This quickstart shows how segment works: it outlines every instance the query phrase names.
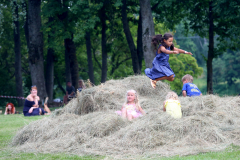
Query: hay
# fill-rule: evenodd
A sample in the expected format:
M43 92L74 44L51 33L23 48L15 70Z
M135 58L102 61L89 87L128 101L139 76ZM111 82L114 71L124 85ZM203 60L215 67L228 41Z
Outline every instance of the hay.
M80 155L106 155L114 158L123 159L140 157L167 156L195 154L202 152L217 151L227 148L230 144L240 145L240 97L226 97L222 98L212 95L197 97L180 97L182 108L183 118L179 119L174 119L162 111L162 105L166 95L170 90L168 85L159 81L156 90L152 89L148 78L144 76L134 76L119 80L111 80L101 85L84 90L74 99L62 109L55 111L51 117L35 121L19 130L12 142L12 146L16 146L17 151L31 152L52 153L65 152ZM130 89L134 89L140 94L140 104L147 114L141 118L135 119L131 122L124 120L113 112L119 110L124 102L126 91Z

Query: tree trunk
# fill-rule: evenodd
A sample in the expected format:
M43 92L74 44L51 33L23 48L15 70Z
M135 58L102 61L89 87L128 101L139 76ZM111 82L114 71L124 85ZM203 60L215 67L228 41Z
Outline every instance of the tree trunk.
M68 82L72 82L71 78L71 74L70 63L68 52L66 48L67 48L65 40L64 39L65 49L65 70L66 84Z
M87 56L88 60L88 72L89 78L91 82L92 83L94 84L95 83L94 80L94 75L93 64L92 57L91 48L91 44L90 33L88 32L86 32L86 37L85 35L86 41Z
M208 53L207 68L207 90L208 94L213 94L213 87L212 80L213 82L212 71L212 61L214 57L214 29L213 18L212 3L214 2L210 1L209 2L209 49Z
M134 73L137 74L141 74L141 70L140 70L138 57L136 47L135 49L135 45L130 31L128 22L127 17L127 13L126 11L127 7L126 0L122 0L123 5L122 6L122 20L124 32L125 33L128 44L128 45L130 49L132 60L132 64Z
M108 71L107 64L107 55L106 40L106 13L104 5L103 6L101 10L101 18L100 16L102 27L102 43L101 41L102 45L102 70L101 83L104 83L106 81L107 77L107 69Z
M13 2L13 3L15 18L17 19L14 19L14 38L14 42L15 60L15 72L16 88L17 96L22 97L23 97L22 77L21 66L21 59L20 36L20 31L18 17L19 19L18 11L18 7L16 1ZM17 99L18 105L19 107L23 106L23 100L21 99Z
M142 21L141 10L140 8L139 17L138 26L137 41L137 52L139 64L139 68L141 72L142 69L142 65L143 55L143 50L142 35Z
M52 47L49 47L48 50L47 54L47 58L46 75L46 88L49 100L50 103L54 102L53 101L54 79L54 51ZM51 34L48 34L48 42L54 41L53 40L54 37ZM53 18L51 17L49 17L49 22L52 22L53 20Z
M68 38L64 40L65 44L65 49L69 58L70 68L71 72L71 76L72 84L75 88L76 89L78 89L78 85L79 75L78 73L79 69L77 59L76 53L76 49L75 45L73 41L73 36L72 34L71 38Z
M153 67L152 66L152 62L155 56L154 49L152 45L151 44L152 35L153 37L155 34L154 27L153 16L152 18L151 4L149 0L140 0L140 7L142 19L142 34L143 52L144 58L146 67L149 68Z
M45 81L44 74L43 55L43 36L41 30L41 15L40 10L41 4L41 0L29 0L28 3L28 20L29 40L29 63L31 75L32 84L37 86L38 90L38 94L42 100L46 95Z
M23 5L23 7L21 7L26 9L25 13L26 11L26 21L24 23L24 28L25 36L27 44L27 48L29 48L29 37L28 22L28 9L26 0L24 0Z

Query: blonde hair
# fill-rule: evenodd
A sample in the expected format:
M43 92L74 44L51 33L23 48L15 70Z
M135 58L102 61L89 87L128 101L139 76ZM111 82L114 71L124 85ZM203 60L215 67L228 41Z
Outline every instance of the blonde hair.
M126 100L124 104L124 106L127 105L128 101L127 99L127 95L129 92L134 93L135 97L134 102L137 109L138 111L140 106L138 96L136 91L132 89L130 90L128 90L126 94Z
M191 75L187 74L182 77L182 82L186 80L191 83L193 83L193 77Z
M81 78L78 82L81 82L82 84L82 88L85 89L86 87L84 82ZM79 85L79 87L80 87L80 86Z
M175 100L179 100L178 97L178 95L174 92L168 92L168 94L166 96L166 100L171 99Z

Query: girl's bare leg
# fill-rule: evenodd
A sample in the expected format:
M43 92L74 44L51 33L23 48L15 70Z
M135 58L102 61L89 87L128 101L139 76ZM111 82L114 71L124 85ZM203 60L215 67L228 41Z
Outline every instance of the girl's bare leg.
M127 118L127 109L126 108L122 108L122 118Z
M44 109L47 113L48 112L49 115L51 112L47 105L48 104L44 104Z
M174 79L173 75L169 76L170 77L166 76L163 76L165 77L158 78L154 80L150 79L151 83L151 85L155 90L157 81L162 80L164 80L173 81Z
M165 76L160 78L155 79L155 81L164 80L173 81L174 80L174 76L173 78L174 75L170 75L172 76L167 77L169 76Z
M134 117L130 114L127 114L127 117L130 122L133 118Z

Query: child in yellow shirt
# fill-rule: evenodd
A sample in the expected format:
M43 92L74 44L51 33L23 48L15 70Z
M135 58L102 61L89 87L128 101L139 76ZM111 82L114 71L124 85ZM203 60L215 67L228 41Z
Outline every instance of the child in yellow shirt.
M182 117L181 106L180 101L178 99L178 95L174 92L169 92L166 97L166 99L163 104L163 109L164 113L165 111L169 114L174 118L180 118Z

